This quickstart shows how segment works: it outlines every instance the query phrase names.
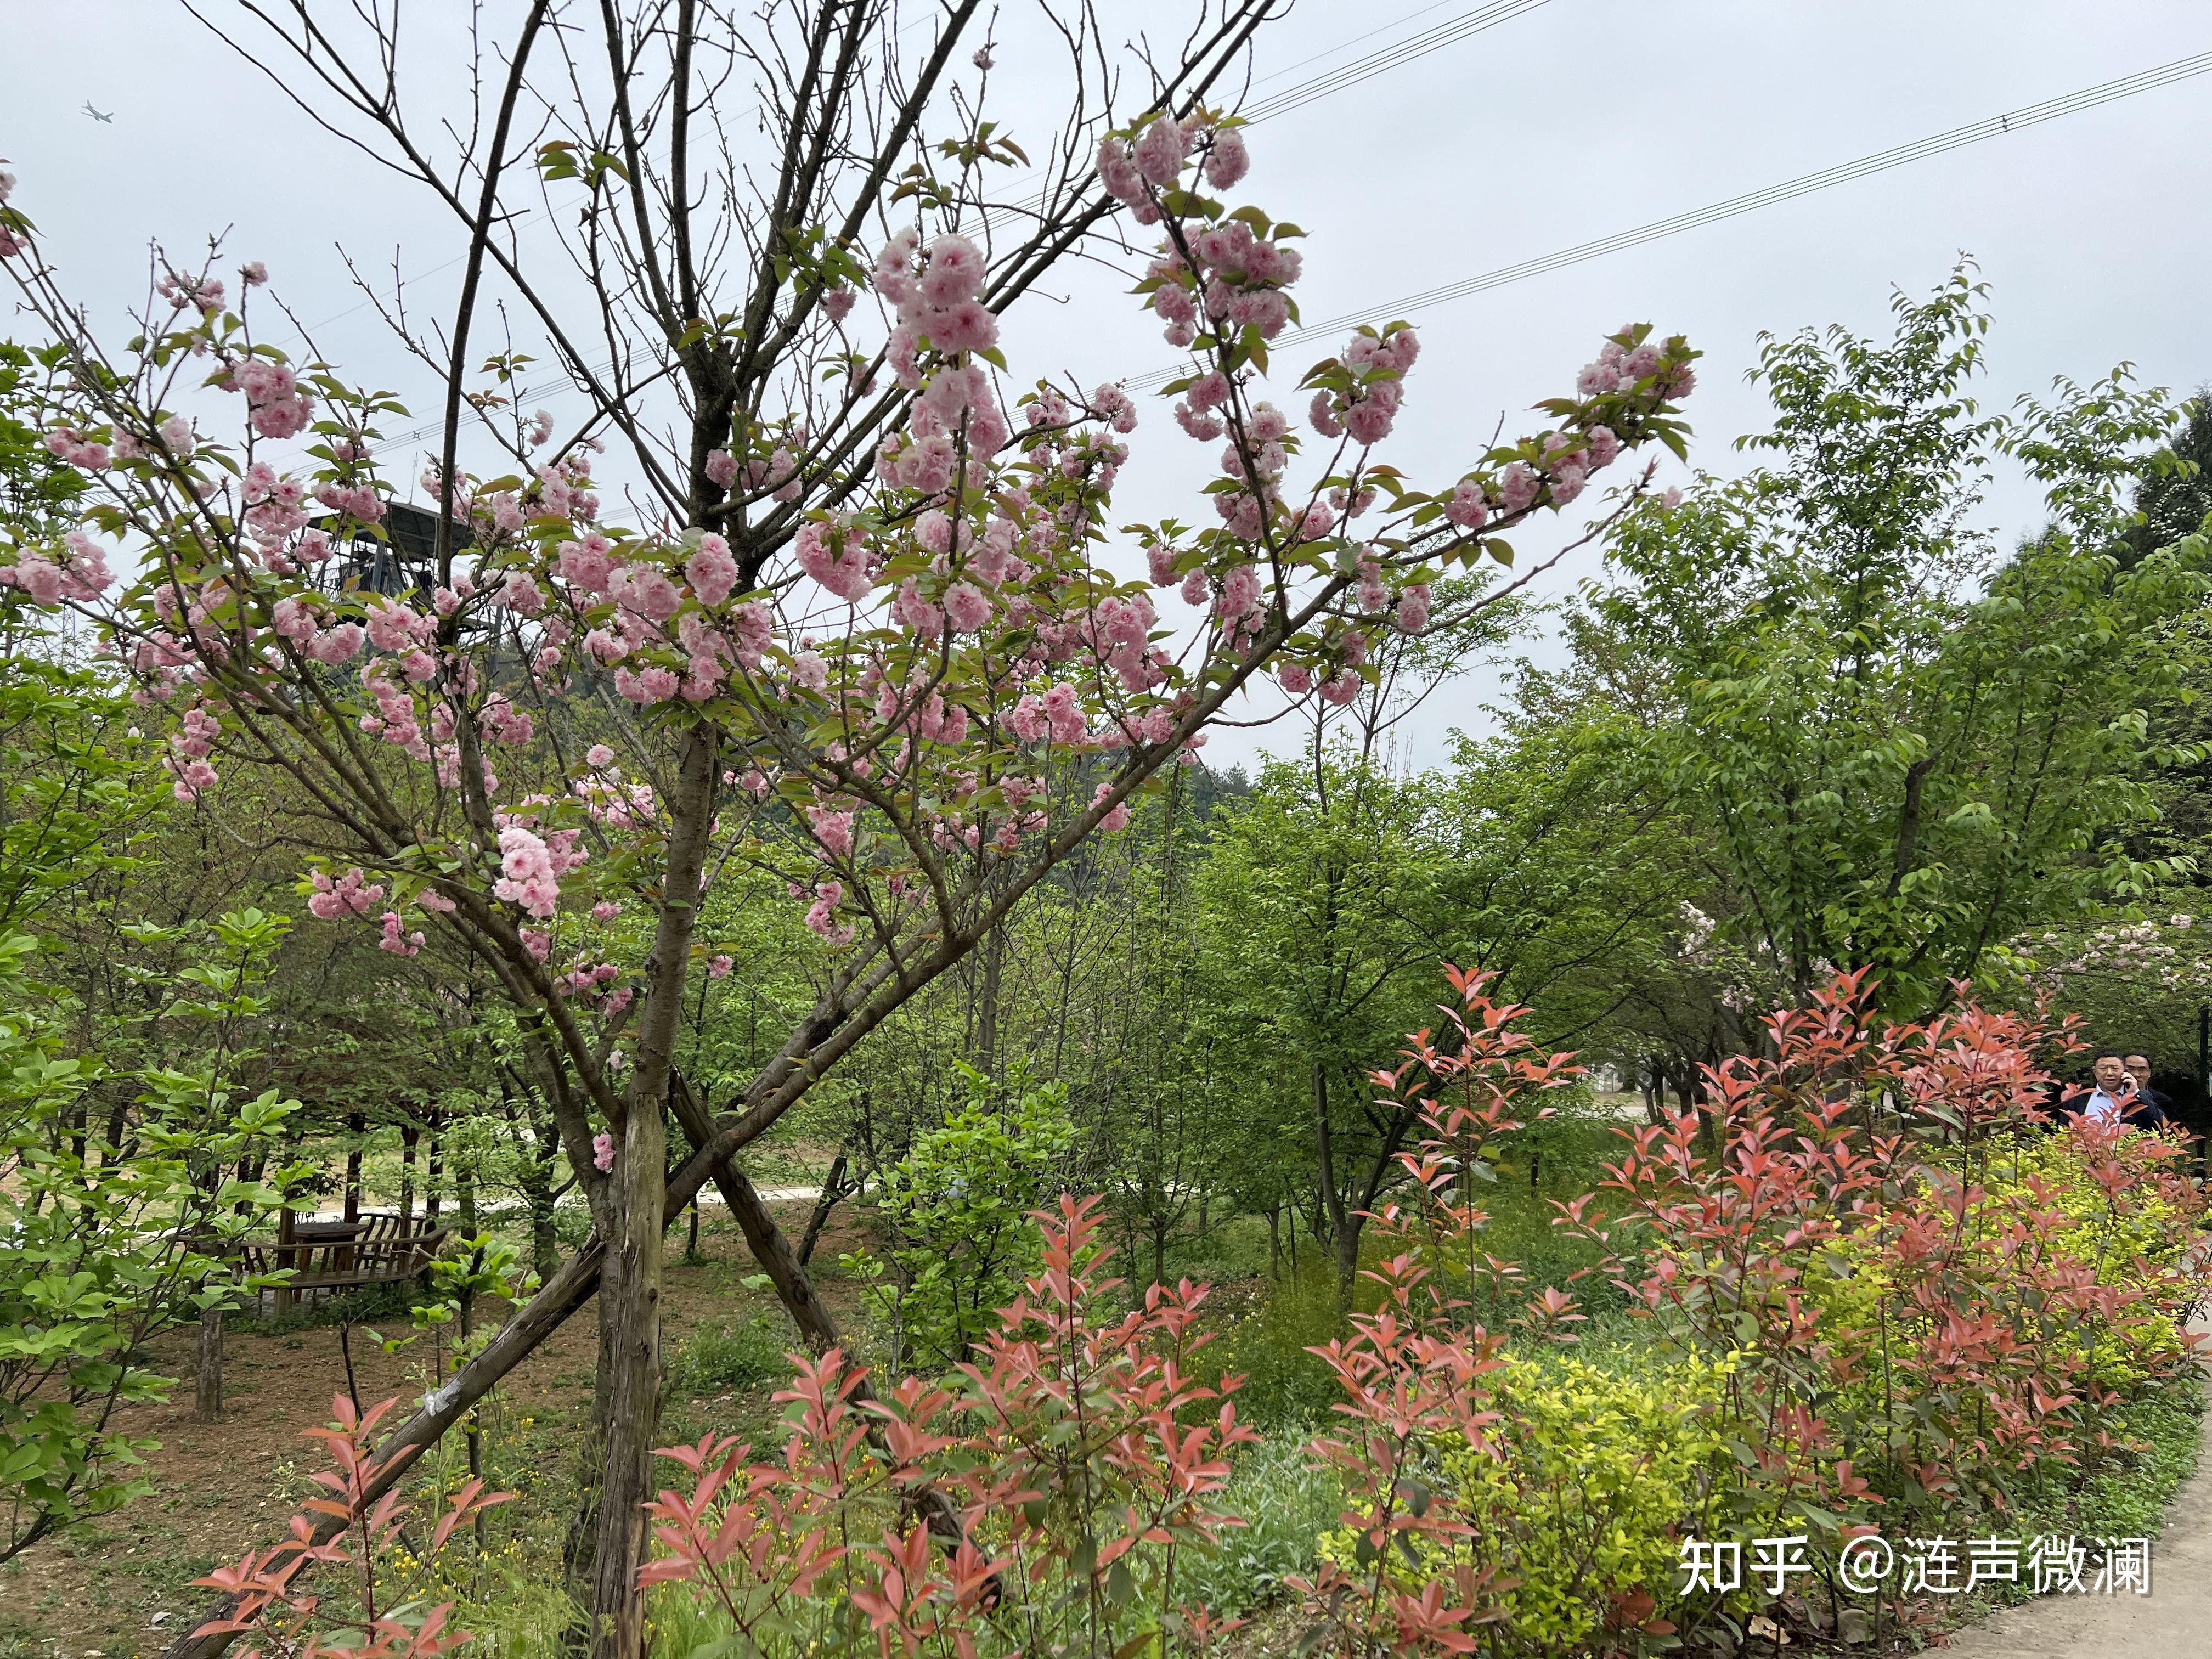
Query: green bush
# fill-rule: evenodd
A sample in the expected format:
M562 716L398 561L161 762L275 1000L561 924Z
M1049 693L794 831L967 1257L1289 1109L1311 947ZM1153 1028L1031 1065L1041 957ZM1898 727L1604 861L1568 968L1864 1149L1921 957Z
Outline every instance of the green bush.
M963 1064L969 1102L941 1127L917 1137L908 1154L885 1172L879 1214L894 1238L885 1263L860 1250L841 1258L841 1264L864 1280L864 1301L901 1368L947 1369L966 1360L983 1334L999 1328L997 1310L1012 1301L1042 1264L1042 1237L1030 1215L1057 1194L1074 1136L1063 1084L1031 1085L1026 1068L1013 1066L1002 1085Z
M678 1344L665 1366L664 1396L672 1400L757 1389L787 1382L792 1373L788 1355L794 1345L790 1331L766 1315L756 1315L749 1318L702 1325Z

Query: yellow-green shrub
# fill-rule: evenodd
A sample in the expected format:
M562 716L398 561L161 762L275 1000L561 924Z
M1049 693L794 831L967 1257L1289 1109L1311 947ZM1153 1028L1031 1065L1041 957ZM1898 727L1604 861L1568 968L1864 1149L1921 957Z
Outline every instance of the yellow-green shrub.
M1449 1547L1431 1534L1392 1553L1393 1577L1413 1593L1458 1563L1497 1568L1498 1629L1539 1651L1566 1647L1590 1638L1623 1601L1642 1592L1662 1600L1675 1575L1682 1534L1705 1514L1716 1472L1727 1455L1718 1418L1729 1364L1692 1357L1612 1368L1568 1352L1510 1356L1487 1376L1498 1419L1482 1444L1462 1440L1434 1447L1437 1501L1449 1503L1474 1534ZM1340 1528L1322 1539L1321 1555L1358 1576L1376 1559L1357 1531Z

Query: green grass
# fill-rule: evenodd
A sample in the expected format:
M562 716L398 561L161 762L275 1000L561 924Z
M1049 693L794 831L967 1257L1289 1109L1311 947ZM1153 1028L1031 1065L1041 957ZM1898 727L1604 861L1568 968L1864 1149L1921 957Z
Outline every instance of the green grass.
M1184 1554L1178 1572L1178 1595L1224 1616L1240 1616L1291 1594L1284 1581L1310 1571L1316 1564L1316 1542L1322 1532L1336 1523L1341 1506L1340 1486L1333 1472L1315 1467L1304 1448L1310 1436L1303 1426L1286 1426L1239 1453L1223 1503L1250 1523L1225 1530L1218 1550Z

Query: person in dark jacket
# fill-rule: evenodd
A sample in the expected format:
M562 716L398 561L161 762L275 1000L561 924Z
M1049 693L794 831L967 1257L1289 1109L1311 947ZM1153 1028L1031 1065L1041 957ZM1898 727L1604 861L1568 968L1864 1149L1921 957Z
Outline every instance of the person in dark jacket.
M2137 1054L2124 1056L2124 1066L2135 1082L2138 1098L2142 1103L2147 1121L2132 1117L2128 1120L2143 1127L2158 1127L2172 1122L2176 1115L2171 1100L2152 1086L2150 1064L2147 1056Z

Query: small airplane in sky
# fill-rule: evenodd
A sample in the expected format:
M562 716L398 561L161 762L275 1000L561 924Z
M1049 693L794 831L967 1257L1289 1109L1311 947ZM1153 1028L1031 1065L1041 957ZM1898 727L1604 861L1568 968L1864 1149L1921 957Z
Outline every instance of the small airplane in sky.
M112 124L113 113L103 113L96 110L88 100L83 107L83 112L95 120L103 124Z

